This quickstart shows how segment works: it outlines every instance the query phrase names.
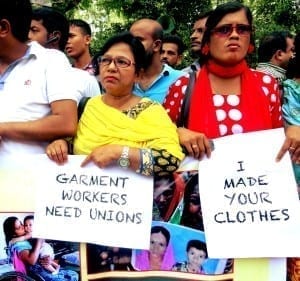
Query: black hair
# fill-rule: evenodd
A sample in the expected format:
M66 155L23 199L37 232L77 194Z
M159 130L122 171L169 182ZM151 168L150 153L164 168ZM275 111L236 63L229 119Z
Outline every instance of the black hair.
M79 19L73 19L69 20L69 26L74 26L78 27L83 31L81 32L85 35L87 35L91 36L92 32L91 33L91 28L89 24L83 20Z
M64 14L50 7L48 7L42 6L44 7L37 8L33 10L33 15L32 20L42 21L42 24L46 29L49 35L50 34L56 32L60 32L61 35L59 39L59 50L64 51L69 35L69 23L67 19Z
M182 40L180 36L171 34L166 34L168 35L164 35L163 39L162 44L165 43L173 43L177 45L178 47L178 54L181 55L184 51L186 48L186 47Z
M34 220L34 216L32 215L27 215L23 220L24 225L26 221L29 220Z
M170 239L170 233L165 227L161 226L153 226L151 229L151 234L160 233L162 233L166 239L167 243L168 246Z
M135 72L138 73L141 69L145 67L145 56L146 56L144 47L140 40L133 36L130 32L126 31L115 35L109 38L104 44L100 51L97 55L97 57L104 55L112 46L119 43L123 43L127 44L130 48L132 52L135 62Z
M203 242L199 240L189 240L186 247L186 251L188 252L191 247L192 249L192 247L205 252L207 258L207 250L206 243Z
M269 34L262 38L259 44L258 51L258 62L269 62L273 56L276 52L276 51L281 50L285 52L287 48L287 44L286 39L289 38L293 38L292 34L289 32L284 30L282 31L275 31Z
M300 38L300 30L296 35L294 39L295 55L295 57L291 58L288 65L286 74L287 78L291 78L289 79L296 78L300 78Z
M7 245L9 245L10 240L14 237L15 237L15 223L18 219L17 217L13 216L11 216L6 219L3 224L3 231L5 235L5 240Z
M206 22L206 28L204 32L202 40L201 49L208 43L209 43L211 34L213 30L222 19L222 18L228 14L237 12L241 10L244 10L248 21L250 26L252 27L253 25L253 17L250 8L239 2L235 1L218 5L210 14ZM207 61L209 57L209 55L210 54L206 55L201 54L201 64ZM251 32L250 38L250 42L253 46L254 47L255 45L253 32Z
M0 20L6 19L10 24L12 33L15 38L21 42L26 42L28 39L28 34L30 29L32 14L32 8L30 0L1 0L0 16Z
M207 10L209 11L206 11L202 13L199 13L201 14L195 16L194 19L194 23L197 21L204 19L209 17L212 12L212 10Z

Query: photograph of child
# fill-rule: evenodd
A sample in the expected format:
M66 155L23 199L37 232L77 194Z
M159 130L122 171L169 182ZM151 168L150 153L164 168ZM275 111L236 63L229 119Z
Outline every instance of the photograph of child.
M186 248L186 251L187 257L186 261L180 262L175 263L172 268L173 271L188 272L192 273L205 274L205 272L202 266L202 265L205 261L207 258L207 252L206 243L202 242L203 241L193 239L193 240L188 241Z

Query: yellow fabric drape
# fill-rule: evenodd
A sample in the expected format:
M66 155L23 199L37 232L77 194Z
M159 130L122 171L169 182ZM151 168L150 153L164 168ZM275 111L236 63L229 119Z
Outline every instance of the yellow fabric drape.
M96 96L89 100L83 113L78 125L77 134L74 140L74 154L88 154L97 147L108 144L118 144L138 148L165 149L174 156L182 160L184 156L179 143L176 127L171 121L164 108L159 103L154 103L141 112L136 119L130 118L120 111L103 103L101 96ZM143 98L141 102L148 101L148 99Z

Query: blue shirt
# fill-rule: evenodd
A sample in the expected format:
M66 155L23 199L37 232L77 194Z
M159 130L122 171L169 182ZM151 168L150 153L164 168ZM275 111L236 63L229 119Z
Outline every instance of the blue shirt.
M185 73L184 71L178 70L175 69L166 64L165 63L161 72L152 83L151 83L147 89L142 89L138 83L135 84L133 92L137 95L141 97L146 97L158 102L161 103L164 101L165 97L168 92L170 86L180 77L186 74Z

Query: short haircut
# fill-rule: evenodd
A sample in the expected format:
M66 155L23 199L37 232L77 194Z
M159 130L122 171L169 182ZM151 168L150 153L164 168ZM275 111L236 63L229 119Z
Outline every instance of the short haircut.
M1 0L0 16L0 20L5 19L9 22L11 27L11 31L14 37L21 42L26 42L28 39L28 34L30 29L32 14L32 8L30 0Z
M59 42L59 49L63 51L64 51L69 35L69 23L67 19L63 14L56 10L50 7L41 7L33 10L33 15L32 20L42 21L42 24L46 29L49 34L58 31L62 34L61 35Z
M290 32L283 30L285 31L275 31L269 34L262 38L259 44L258 51L258 62L269 62L273 56L276 52L276 51L281 50L285 52L287 48L287 44L286 39L289 38L293 38L292 34Z
M202 13L199 13L201 14L195 16L194 19L195 19L194 22L196 22L196 21L204 19L209 17L212 12L212 10L208 10L210 11L206 11Z
M141 69L145 67L145 56L146 56L144 47L140 40L135 37L129 32L126 31L115 35L109 38L104 44L97 56L98 57L103 55L114 45L119 43L123 43L127 44L132 52L135 62L135 72L138 73Z
M289 62L286 74L287 78L291 78L289 79L296 78L300 78L300 38L300 30L296 35L294 39L295 55L295 57L291 58Z
M32 215L28 215L24 217L26 218L23 219L23 223L24 225L26 221L29 220L34 220L34 216Z
M199 240L189 240L186 247L186 251L188 252L192 247L205 252L207 258L207 250L206 243L203 242Z
M171 35L164 35L162 43L173 43L177 45L178 47L178 54L181 55L184 51L186 47L185 46L182 40L178 35L174 35L170 34Z
M73 19L69 20L69 26L74 26L78 27L83 31L81 32L85 35L90 35L90 36L92 35L91 28L89 24L83 20L79 19Z

